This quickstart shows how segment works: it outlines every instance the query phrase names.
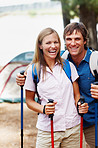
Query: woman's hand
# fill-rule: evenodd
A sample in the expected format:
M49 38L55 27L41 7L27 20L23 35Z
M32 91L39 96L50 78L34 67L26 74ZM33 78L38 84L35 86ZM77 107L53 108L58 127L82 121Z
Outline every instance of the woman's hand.
M45 113L46 115L53 114L55 111L55 106L57 103L58 102L55 102L51 103L47 103L45 107Z
M91 90L90 88L91 94L91 95L94 99L98 99L98 85L91 84Z
M79 113L80 113L84 114L88 112L88 107L89 109L88 103L83 103L82 105L79 101L78 103L78 105Z

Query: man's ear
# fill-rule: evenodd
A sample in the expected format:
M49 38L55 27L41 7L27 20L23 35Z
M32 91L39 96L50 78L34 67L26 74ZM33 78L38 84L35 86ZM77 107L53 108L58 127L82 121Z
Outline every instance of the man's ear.
M84 46L87 42L88 41L84 41Z

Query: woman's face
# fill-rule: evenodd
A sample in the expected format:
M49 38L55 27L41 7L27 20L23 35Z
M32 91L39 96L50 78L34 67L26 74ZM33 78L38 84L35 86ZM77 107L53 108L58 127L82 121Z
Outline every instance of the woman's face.
M43 38L42 43L40 46L40 49L43 50L44 57L46 61L56 60L55 59L60 49L60 45L57 34L55 33L51 33L53 34L48 35Z

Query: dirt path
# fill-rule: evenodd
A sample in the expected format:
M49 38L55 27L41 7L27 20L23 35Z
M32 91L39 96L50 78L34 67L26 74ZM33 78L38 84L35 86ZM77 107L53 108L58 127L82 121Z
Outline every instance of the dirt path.
M19 103L0 103L0 148L21 148L21 104ZM36 135L37 131L36 127L37 113L34 112L28 109L25 103L24 104L24 130L24 148L35 148L36 139Z

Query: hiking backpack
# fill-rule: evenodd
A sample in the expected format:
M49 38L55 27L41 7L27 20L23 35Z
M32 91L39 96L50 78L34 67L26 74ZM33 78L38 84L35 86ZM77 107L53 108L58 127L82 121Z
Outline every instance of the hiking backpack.
M95 82L96 80L96 76L98 80L98 51L95 51L93 48L89 47L89 48L91 51L92 52L90 56L89 64L90 70L92 74L95 78ZM67 59L68 57L69 51L67 50L63 50L62 53L62 58Z

